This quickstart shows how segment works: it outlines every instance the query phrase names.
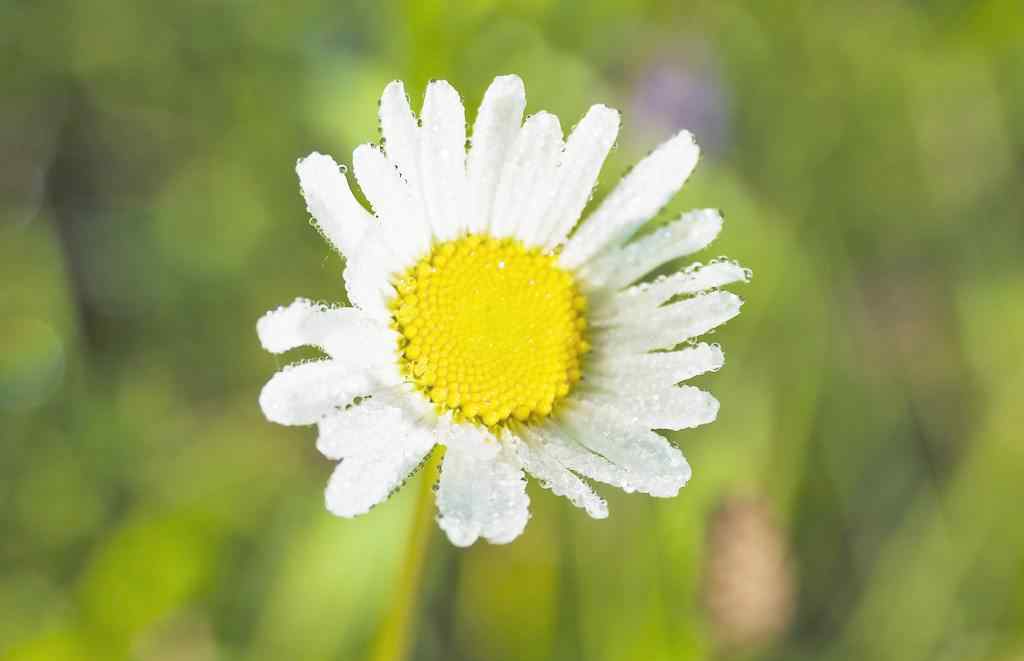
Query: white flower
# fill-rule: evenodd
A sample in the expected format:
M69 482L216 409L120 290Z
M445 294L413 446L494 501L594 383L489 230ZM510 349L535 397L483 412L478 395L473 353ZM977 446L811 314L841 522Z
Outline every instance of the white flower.
M320 348L328 358L288 366L266 383L259 400L267 419L285 425L318 425L318 450L338 463L326 489L326 507L339 517L363 514L398 488L438 444L446 447L437 493L438 523L455 545L465 546L482 537L493 543L507 543L521 534L529 517L524 471L596 518L607 517L607 506L583 477L660 497L674 496L690 477L690 468L680 451L652 429L681 430L714 421L719 404L709 393L678 383L724 364L718 345L690 341L739 314L740 298L717 287L747 280L750 274L733 262L715 261L635 285L663 264L706 247L721 230L722 217L713 209L688 212L652 233L636 235L682 186L698 160L699 149L685 130L663 144L632 169L571 237L619 128L619 113L602 105L593 105L565 140L558 118L542 111L523 120L526 93L518 76L501 76L488 88L476 118L467 155L465 112L457 92L444 80L430 83L418 121L399 81L386 86L379 107L384 146L362 145L353 152L354 177L373 208L372 214L353 198L344 171L329 157L316 152L298 162L297 171L309 211L327 240L346 257L345 284L352 307L329 307L302 299L264 315L257 327L264 348L277 354L305 344Z

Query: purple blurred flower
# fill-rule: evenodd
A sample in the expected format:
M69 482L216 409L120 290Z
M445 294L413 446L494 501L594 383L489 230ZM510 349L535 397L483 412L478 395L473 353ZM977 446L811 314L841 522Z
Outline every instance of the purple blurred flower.
M728 146L729 97L715 66L710 65L708 57L691 57L678 52L671 56L656 57L637 73L632 82L631 110L634 117L639 118L646 130L659 135L685 128L693 132L705 153L712 155L720 153Z

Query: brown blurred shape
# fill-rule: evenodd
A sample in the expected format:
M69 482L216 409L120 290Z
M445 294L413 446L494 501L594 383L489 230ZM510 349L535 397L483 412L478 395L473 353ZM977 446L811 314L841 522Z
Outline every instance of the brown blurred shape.
M725 651L739 651L770 644L784 632L792 619L795 597L795 582L789 560L789 547L773 511L762 499L746 496L727 496L711 517L706 545L706 565L703 600L716 643Z

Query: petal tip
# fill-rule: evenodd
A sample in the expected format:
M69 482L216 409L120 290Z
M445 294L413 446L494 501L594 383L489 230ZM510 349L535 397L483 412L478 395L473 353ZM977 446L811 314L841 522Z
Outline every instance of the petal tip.
M282 398L278 380L275 376L265 384L261 390L258 400L259 405L264 415L268 421L284 425L289 425L293 423L292 416L288 415L289 408Z
M525 85L522 79L515 73L496 76L485 92L485 97L493 96L510 97L525 97Z
M621 115L620 111L604 104L595 104L589 108L585 117L593 117L601 120L606 123L618 125L621 120Z
M479 533L460 524L449 521L443 518L438 518L437 523L445 533L451 544L460 548L466 548L473 545L479 538Z
M392 95L405 95L405 90L404 81L396 79L387 83L382 93L382 97Z
M450 97L460 98L459 92L449 81L442 79L430 80L426 87L426 98L438 94Z
M295 168L300 180L306 180L313 175L319 170L321 171L327 168L339 169L339 166L331 156L314 151L306 156L297 159Z

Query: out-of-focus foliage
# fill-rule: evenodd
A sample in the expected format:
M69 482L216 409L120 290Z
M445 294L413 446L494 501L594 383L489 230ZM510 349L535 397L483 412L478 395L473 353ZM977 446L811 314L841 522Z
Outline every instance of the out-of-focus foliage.
M323 509L320 494L331 466L314 452L312 431L267 425L256 407L257 390L282 362L259 349L253 323L263 311L301 296L340 301L342 264L309 227L292 168L296 158L318 148L343 160L362 141L377 140L376 98L387 81L402 77L418 99L429 78L450 79L474 108L491 76L514 71L526 79L530 110L554 110L567 128L595 101L625 109L624 128L598 193L671 131L691 127L706 150L701 167L669 211L711 205L726 211L726 229L714 248L755 270L742 317L714 336L727 348L727 367L701 380L723 403L717 424L675 435L696 471L678 499L660 501L607 490L613 517L594 522L533 484L533 522L517 543L458 551L437 543L429 554L413 657L444 660L937 659L1008 661L1024 658L1024 407L1024 5L1017 1L784 3L526 0L469 3L296 0L287 3L13 0L0 6L0 309L0 436L0 659L358 659L368 651L391 594L412 513L412 488L356 521L332 519Z

